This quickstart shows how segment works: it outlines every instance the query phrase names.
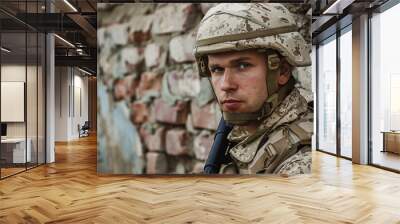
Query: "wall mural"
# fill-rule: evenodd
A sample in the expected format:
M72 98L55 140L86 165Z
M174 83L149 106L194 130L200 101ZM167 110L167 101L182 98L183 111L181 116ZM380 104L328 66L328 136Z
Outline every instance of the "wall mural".
M126 3L122 4L98 3L98 81L97 86L98 96L98 172L108 174L202 174L213 144L215 134L222 117L227 118L229 114L223 114L213 92L219 93L217 85L211 88L210 81L217 84L213 71L210 79L201 78L194 51L197 39L212 35L225 35L236 32L244 32L251 33L255 30L268 30L252 39L248 37L243 41L232 40L240 50L245 50L247 45L253 48L267 48L286 49L279 52L282 60L302 67L288 66L296 83L290 92L278 91L277 96L285 95L278 105L271 104L275 110L262 119L262 128L258 125L257 130L264 130L252 135L234 122L225 122L232 130L227 138L233 143L223 153L227 161L220 162L216 171L210 173L235 173L239 174L270 173L289 175L309 172L311 161L309 146L312 133L312 109L313 95L311 91L311 68L309 60L311 49L310 25L311 21L311 6L307 4L287 4L257 3L220 5L213 3L164 4ZM209 49L217 49L215 43L211 43ZM279 88L290 85L285 82ZM269 32L281 32L282 34L274 34ZM239 70L245 65L237 65ZM205 14L211 17L205 19Z

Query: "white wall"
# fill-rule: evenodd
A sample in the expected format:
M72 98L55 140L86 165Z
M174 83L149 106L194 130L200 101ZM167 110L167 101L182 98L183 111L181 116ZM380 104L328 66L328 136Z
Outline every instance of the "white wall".
M73 86L74 84L73 100L74 98L74 108L72 108L72 112L73 117L72 122L72 126L71 134L73 138L79 137L78 136L78 127L77 129L78 124L83 125L85 121L88 121L88 78L82 76L81 77L82 73L78 71L78 75L76 74L77 70L75 70L74 81Z
M68 111L68 102L69 98L68 93L69 78L68 73L68 67L56 67L55 70L55 141L66 141L68 138L68 128L67 121L68 121L67 117L69 116Z
M25 82L25 76L26 72L25 69L26 69L25 65L2 65L1 68L1 77L2 81L20 81ZM28 71L30 69L29 65L28 67Z
M55 87L56 85L55 98L55 123L56 127L55 136L55 141L67 141L79 138L78 128L78 124L83 125L88 119L88 78L82 75L85 75L75 68L69 67L56 67L56 80Z
M36 75L36 67L32 66L28 66L15 64L11 64L7 65L1 65L1 81L8 82L26 82L25 77L26 79L26 72L28 75L28 81L29 85L33 85L36 86L36 80L32 80L29 76L33 74ZM37 102L36 101L36 88L27 88L27 106L32 107L27 110L28 129L28 137L30 137L29 134L33 132L31 130L36 130L36 121L37 117L36 113L32 113L32 111L36 111ZM26 122L7 122L7 137L25 137L25 130ZM5 110L8 108L1 108L1 110Z

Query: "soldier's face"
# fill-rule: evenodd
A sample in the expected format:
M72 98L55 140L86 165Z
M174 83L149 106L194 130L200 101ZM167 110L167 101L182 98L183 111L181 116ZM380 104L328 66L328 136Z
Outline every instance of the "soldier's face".
M254 112L261 108L267 97L266 74L266 55L253 50L248 51L220 53L208 55L208 64L211 75L211 81L217 97L224 112Z

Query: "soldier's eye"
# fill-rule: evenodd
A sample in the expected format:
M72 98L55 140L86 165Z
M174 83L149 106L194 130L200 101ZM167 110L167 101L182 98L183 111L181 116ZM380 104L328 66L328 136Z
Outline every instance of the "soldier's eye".
M212 74L216 74L223 73L223 69L224 68L220 67L214 66L216 67L212 67L211 66L210 71Z
M241 70L245 69L251 66L251 64L246 62L241 62L238 64L238 68Z

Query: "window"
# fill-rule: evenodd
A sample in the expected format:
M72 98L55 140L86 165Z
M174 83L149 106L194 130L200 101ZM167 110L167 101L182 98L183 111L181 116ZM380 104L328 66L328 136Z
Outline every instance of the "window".
M318 49L318 100L317 104L318 110L318 142L317 149L332 153L336 153L336 90L336 36L333 36L319 46Z
M399 60L400 44L398 40L400 39L400 33L393 27L398 27L398 21L400 21L400 4L399 4L379 14L374 14L371 20L371 61L371 97L370 102L371 106L370 117L371 121L372 159L372 164L396 170L400 170L400 149L400 142L400 134L393 133L392 131L400 131L400 73ZM387 147L394 142L394 150Z

